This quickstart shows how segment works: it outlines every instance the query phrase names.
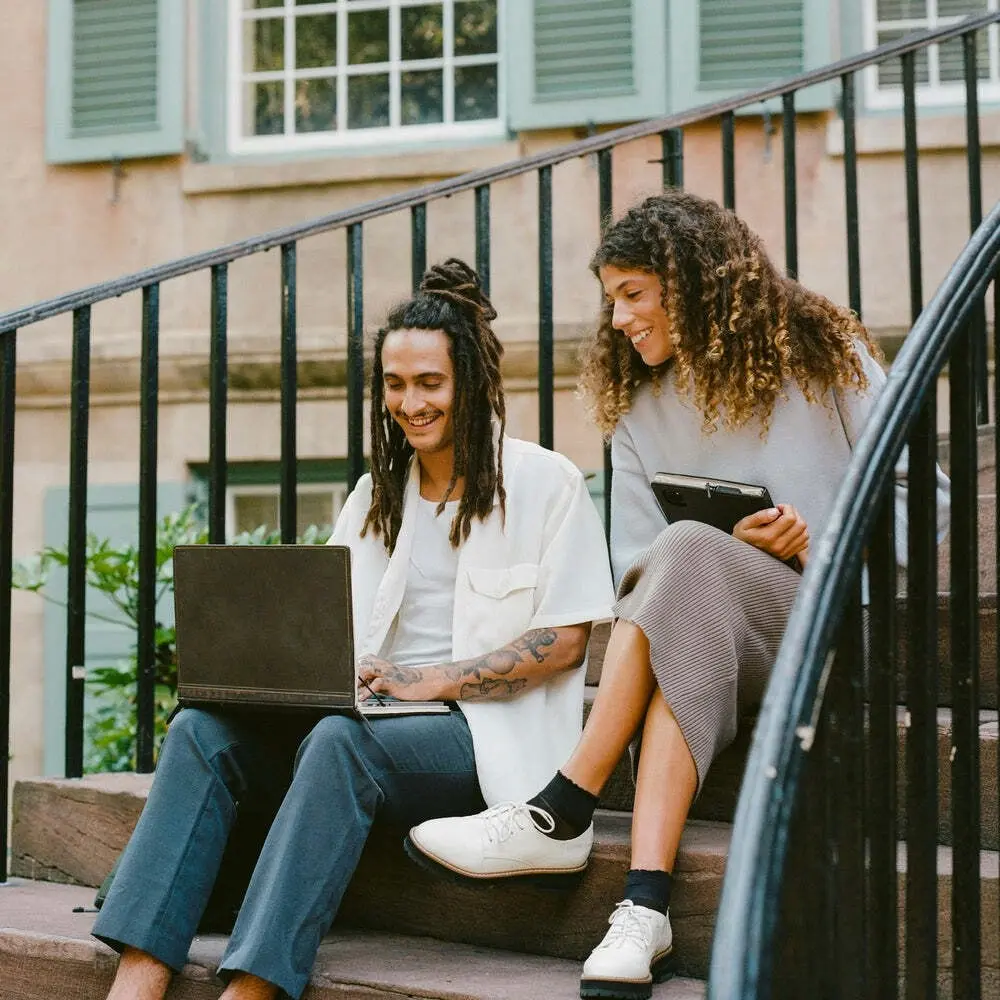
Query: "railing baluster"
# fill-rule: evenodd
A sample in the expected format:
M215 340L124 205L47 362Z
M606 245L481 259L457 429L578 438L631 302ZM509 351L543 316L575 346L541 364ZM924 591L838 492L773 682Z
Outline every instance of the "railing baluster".
M966 102L967 162L969 191L970 233L974 233L983 219L982 194L980 125L979 116L976 32L970 32L962 36ZM981 425L989 422L989 405L987 343L985 303L982 308L978 310L973 321L972 338L974 373L974 388L977 404L977 420Z
M851 309L860 317L861 311L860 239L859 230L858 177L857 167L855 74L845 74L842 79L844 146L845 196L848 278L848 300Z
M902 72L904 96L904 150L908 236L911 320L915 322L923 308L922 279L922 254L921 245L917 132L915 86L915 57L913 53L902 55Z
M81 777L83 768L84 711L85 691L85 638L86 570L90 368L91 334L91 307L85 306L74 311L70 415L69 503L67 585L65 773L67 777Z
M848 595L837 647L837 654L827 692L827 709L837 720L832 728L833 776L835 810L831 818L835 850L831 862L835 883L833 916L835 924L837 990L843 998L860 998L866 995L867 964L865 960L867 917L865 906L866 897L864 734L864 646L862 635L860 580L857 574Z
M613 207L612 153L610 149L605 149L598 152L599 222L602 235L610 223ZM604 481L604 524L606 537L610 540L612 479L613 475L610 444L606 442L603 449Z
M285 544L295 543L297 535L297 439L296 407L297 399L297 244L289 243L281 246L281 388L280 393L281 427L280 482L280 541Z
M483 289L486 295L490 295L491 255L491 220L490 185L483 185L475 188L475 228L476 250L476 269Z
M906 995L909 1000L925 1000L936 995L937 955L937 701L938 679L937 644L935 474L936 448L936 387L932 385L910 436L908 480L908 537L907 694L909 724L906 742L907 781L906 810L907 842L906 901Z
M552 449L554 445L553 287L552 172L551 167L543 167L538 174L538 265L539 311L538 386L539 424L539 442L543 447Z
M139 531L138 562L139 578L137 620L137 703L136 771L149 774L154 768L155 744L156 631L157 515L158 412L158 380L160 305L160 285L155 283L143 289L140 408Z
M981 340L979 326L971 321L955 343L949 361L951 516L951 568L952 778L951 794L953 849L952 904L953 996L976 1000L980 995L980 824L979 693L977 465L976 377L974 340Z
M363 266L363 230L361 222L349 227L347 231L347 298L348 330L347 347L348 439L347 446L348 464L347 477L349 490L353 490L358 480L364 473L364 277Z
M671 128L661 133L662 162L662 170L664 187L677 187L682 188L684 183L683 158L683 130L679 128Z
M795 93L793 92L782 95L783 113L784 206L786 272L791 277L797 280L799 271L798 249L797 201Z
M723 206L731 210L735 210L736 199L735 184L735 120L733 112L725 112L721 118L722 162L723 194Z
M414 294L418 292L423 275L427 268L427 203L421 203L411 207L411 286Z
M211 289L210 394L209 404L210 416L209 445L209 498L208 539L211 544L222 544L225 540L227 469L228 322L228 264L219 264L211 268Z
M16 331L10 330L0 335L0 884L7 882L8 874L9 752L10 742L12 604L13 548L12 542L13 520L16 365Z
M867 781L867 808L870 869L868 889L869 934L868 961L868 996L873 1000L896 996L899 971L897 841L897 751L898 729L896 667L896 588L897 566L895 547L895 489L890 483L882 501L880 513L873 531L868 560L870 578L869 683L869 727Z

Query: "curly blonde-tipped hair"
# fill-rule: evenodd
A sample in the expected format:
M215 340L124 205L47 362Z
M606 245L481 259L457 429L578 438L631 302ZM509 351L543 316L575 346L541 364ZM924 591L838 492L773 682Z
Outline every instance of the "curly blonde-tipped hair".
M811 403L833 388L866 388L868 383L853 343L860 339L877 359L882 357L856 315L779 273L768 257L760 240L737 215L706 199L672 189L644 200L608 227L590 265L596 276L604 265L653 274L659 278L669 334L674 348L672 358L660 366L648 367L624 336L612 326L613 305L604 303L598 328L583 347L580 390L600 430L609 437L644 382L653 382L654 390L671 367L679 391L689 395L702 414L704 431L739 427L758 417L766 434L773 408L787 381L794 379Z

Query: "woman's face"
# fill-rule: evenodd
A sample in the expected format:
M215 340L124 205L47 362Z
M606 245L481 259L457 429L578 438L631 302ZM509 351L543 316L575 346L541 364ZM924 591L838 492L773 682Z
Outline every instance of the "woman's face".
M662 303L662 288L658 276L644 271L621 269L612 265L605 265L599 269L599 276L603 286L606 299L613 307L612 326L626 336L647 366L656 366L668 360L675 351L669 335L669 321Z

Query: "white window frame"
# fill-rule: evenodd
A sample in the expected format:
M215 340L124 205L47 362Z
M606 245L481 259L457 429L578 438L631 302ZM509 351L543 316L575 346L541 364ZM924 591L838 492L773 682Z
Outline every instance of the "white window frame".
M894 21L879 21L877 16L878 0L863 0L862 9L865 49L877 48L879 30L900 30L907 33L928 28L943 27L960 22L965 17L938 17L938 0L927 0L927 17ZM922 84L918 81L915 94L917 107L952 107L965 105L965 82L937 83L939 76L939 49L937 45L927 48L929 84ZM870 66L864 72L864 88L866 107L873 109L901 109L903 102L902 87L880 88L878 82L878 66ZM980 80L978 89L980 102L1000 102L1000 54L998 50L998 26L994 24L984 30L988 32L989 78ZM985 0L990 11L1000 9L1000 0Z
M505 37L502 6L507 0L497 0L497 55L455 57L447 54L442 58L408 62L408 69L444 69L444 123L399 125L398 79L400 74L399 27L400 9L440 2L443 9L444 44L445 54L453 49L454 0L333 0L296 7L293 0L284 0L284 7L245 11L243 0L228 0L227 139L230 154L239 154L357 148L457 140L477 140L506 137ZM293 70L295 12L304 15L334 13L338 15L337 65L346 69L337 73L337 114L341 128L335 131L294 134L294 80L331 77L329 68ZM390 77L390 126L350 130L344 127L347 111L347 77L353 74L347 64L347 12L387 9L390 17L390 62L363 65L363 73L388 73ZM453 71L456 67L493 64L497 66L498 118L471 122L453 121ZM284 19L284 70L246 74L243 69L242 34L245 21L267 19L281 9ZM255 136L242 135L246 81L283 81L285 133L281 135Z
M227 486L225 510L225 538L231 542L235 536L236 514L236 501L239 496L273 496L280 497L280 484L262 483L260 484L246 484ZM297 485L297 494L314 493L327 494L331 496L333 521L335 521L347 498L348 491L346 482L331 482L327 483L301 483Z

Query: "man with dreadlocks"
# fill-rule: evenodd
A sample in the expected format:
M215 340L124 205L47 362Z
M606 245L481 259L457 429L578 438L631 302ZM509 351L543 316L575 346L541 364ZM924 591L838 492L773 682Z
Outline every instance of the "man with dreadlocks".
M177 716L164 743L150 796L93 932L123 954L108 1000L162 1000L173 971L182 967L220 867L237 809L266 814L270 824L219 970L227 985L222 1000L299 997L306 987L321 938L334 918L376 815L405 828L430 818L491 808L498 828L523 821L515 806L570 752L581 731L584 656L592 621L609 617L613 595L602 527L580 473L566 458L506 435L500 344L490 325L496 314L470 267L454 259L427 272L417 296L392 310L376 339L371 391L371 473L360 480L338 519L331 542L351 547L354 625L362 686L381 697L454 702L450 713L370 718L331 714L316 724L253 725L241 718L187 708ZM565 851L586 858L593 835L588 827Z

